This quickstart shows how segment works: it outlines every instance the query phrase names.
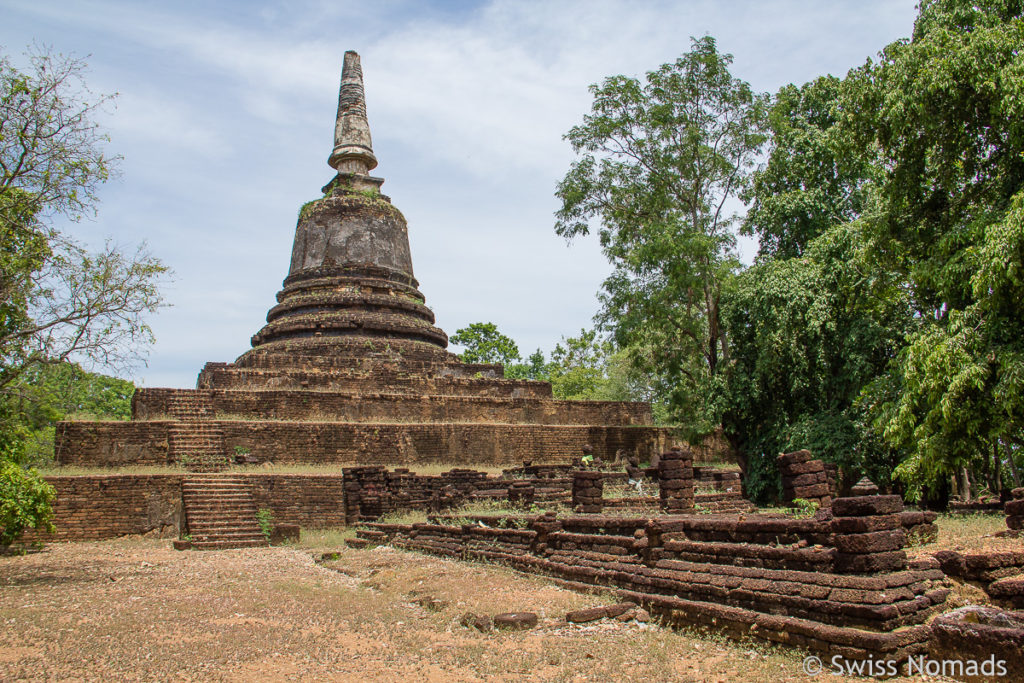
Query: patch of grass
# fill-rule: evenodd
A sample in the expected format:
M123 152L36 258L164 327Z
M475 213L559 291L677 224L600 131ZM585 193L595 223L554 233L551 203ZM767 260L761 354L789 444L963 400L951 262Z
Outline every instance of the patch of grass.
M328 548L333 549L343 547L346 540L356 537L357 527L342 527L340 528L300 529L300 540L294 547L309 549Z
M109 475L139 475L162 474L182 474L187 472L183 466L177 465L160 466L156 465L127 465L111 467L85 467L69 465L63 466L55 464L37 467L41 476L86 476Z
M912 549L917 552L934 552L938 550L947 549L969 552L981 552L1016 549L1020 548L1020 539L996 538L991 535L1007 529L1005 515L998 513L981 513L957 514L941 513L935 522L938 527L938 535L935 542L918 546Z

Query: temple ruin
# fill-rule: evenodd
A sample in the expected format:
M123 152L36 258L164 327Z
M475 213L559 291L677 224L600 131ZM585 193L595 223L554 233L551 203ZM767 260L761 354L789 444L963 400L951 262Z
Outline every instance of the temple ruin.
M180 465L199 471L225 470L235 463L372 464L517 464L524 460L565 462L588 444L599 458L633 453L644 460L665 448L667 431L653 426L649 404L554 400L548 382L504 379L502 365L466 364L446 350L448 336L438 327L414 276L405 217L380 190L383 179L369 174L377 165L368 124L360 59L354 51L345 53L333 147L327 161L336 174L322 190L323 196L302 206L297 223L289 271L265 324L251 339L251 348L232 363L209 363L201 370L195 390L140 388L134 393L131 422L61 422L56 429L56 462L83 466Z

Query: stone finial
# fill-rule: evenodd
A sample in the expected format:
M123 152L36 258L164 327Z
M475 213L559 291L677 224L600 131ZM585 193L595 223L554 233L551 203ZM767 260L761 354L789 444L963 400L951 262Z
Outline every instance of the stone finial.
M852 487L851 492L853 496L876 495L879 493L879 488L869 478L865 476Z
M362 74L359 55L353 51L347 51L344 56L344 60L339 94L334 147L327 163L341 174L367 175L369 171L377 166L377 160L372 150L372 142L367 118Z

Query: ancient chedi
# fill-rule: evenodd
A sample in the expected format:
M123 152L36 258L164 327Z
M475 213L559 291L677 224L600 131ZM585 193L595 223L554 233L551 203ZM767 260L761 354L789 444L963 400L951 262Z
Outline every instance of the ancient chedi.
M55 449L58 463L79 465L182 464L194 469L220 469L236 462L402 464L428 463L473 464L566 461L589 443L597 456L612 457L619 451L644 458L665 448L666 432L653 426L649 404L552 400L549 383L504 379L501 365L465 364L446 350L448 336L438 327L414 276L405 218L379 190L384 180L369 174L377 166L368 123L359 55L345 53L334 142L328 163L337 173L323 189L323 197L305 204L299 212L289 272L263 327L251 339L252 348L232 363L208 363L199 375L196 390L137 389L131 422L63 422L58 425Z

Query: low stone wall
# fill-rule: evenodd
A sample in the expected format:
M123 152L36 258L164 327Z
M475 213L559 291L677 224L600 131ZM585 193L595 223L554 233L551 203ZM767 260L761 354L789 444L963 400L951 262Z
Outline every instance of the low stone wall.
M439 475L419 475L402 468L390 471L380 466L344 468L344 519L350 524L362 521L371 521L389 513L400 510L438 511L460 505L480 493L508 501L510 497L517 498L521 504L534 499L534 493L520 490L511 496L511 486L522 481L489 477L486 473L469 469L455 468Z
M57 494L53 506L53 522L56 528L53 535L30 532L22 540L63 541L100 540L135 534L149 534L164 537L177 537L182 523L182 475L176 474L148 475L53 476L44 478L55 488Z
M172 421L131 422L123 421L63 421L57 423L55 434L55 459L58 464L69 465L112 467L128 465L171 465L169 453L169 429Z
M344 499L344 477L340 474L247 474L244 479L251 482L253 497L258 509L270 509L275 523L296 524L303 528L321 528L340 527L345 525Z
M224 456L233 457L236 448L245 448L259 461L286 464L413 464L466 462L499 465L514 463L529 459L564 462L578 456L587 443L603 458L612 458L618 449L643 456L663 450L669 433L663 428L639 426L608 426L480 424L431 424L245 421L217 420L201 423L219 428L223 434ZM173 421L99 422L58 422L55 451L58 463L88 466L115 466L127 464L168 464L168 433Z
M188 476L181 474L134 474L130 475L65 476L45 477L57 492L53 508L54 535L29 532L23 539L30 541L80 541L109 539L127 535L145 534L177 538L182 524L182 481ZM253 497L257 507L271 510L275 522L297 524L305 528L345 526L343 484L342 474L257 474L241 475L252 484Z
M807 537L818 540L831 528L831 522L775 518L744 520L695 516L652 519L600 516L558 518L547 515L503 519L483 516L458 525L441 515L422 525L369 524L359 535L364 540L460 559L500 562L526 572L548 575L572 587L602 586L643 605L672 625L701 625L851 658L902 658L925 650L929 630L924 622L943 605L949 591L938 586L944 575L931 558L913 563L908 570L863 576L837 574L830 570L833 548L783 547L780 542L765 540L774 532L785 539ZM695 540L701 533L733 536L737 541L716 542ZM759 543L745 546L738 538L761 539Z
M648 403L554 400L550 399L437 395L415 396L385 393L358 394L292 390L237 391L141 388L136 390L132 400L133 419L144 420L172 415L175 403L183 393L195 394L210 405L213 420L220 414L253 419L299 421L328 419L351 422L376 422L445 423L449 422L572 425L649 425L654 420Z

